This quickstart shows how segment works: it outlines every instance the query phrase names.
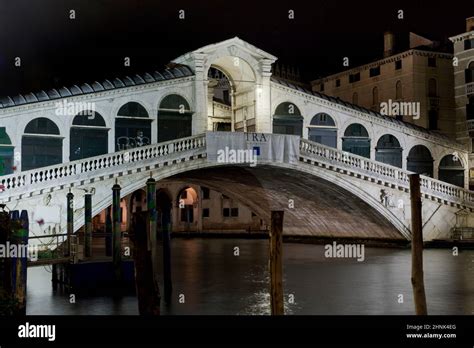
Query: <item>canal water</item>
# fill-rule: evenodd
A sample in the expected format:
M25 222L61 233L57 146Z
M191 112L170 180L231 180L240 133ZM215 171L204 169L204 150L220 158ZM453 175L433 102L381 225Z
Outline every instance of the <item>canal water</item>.
M355 259L331 259L324 257L324 245L284 243L284 272L285 310L287 314L355 315L360 314L413 314L414 310L411 282L411 255L409 249L365 248L365 261L359 262ZM197 239L173 239L172 244L173 296L171 305L162 305L162 313L173 315L188 314L265 315L270 313L268 288L269 276L267 269L268 240L214 239ZM424 251L425 283L429 314L474 314L474 250L462 251L455 257L450 249L429 249ZM76 297L76 304L71 304L67 294L52 289L50 267L37 267L28 269L27 315L115 315L138 314L136 296L130 295L115 299L106 296Z

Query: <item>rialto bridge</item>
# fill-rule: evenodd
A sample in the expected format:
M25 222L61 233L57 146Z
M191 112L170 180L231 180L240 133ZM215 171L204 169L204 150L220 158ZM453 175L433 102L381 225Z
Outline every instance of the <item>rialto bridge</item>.
M143 188L149 176L161 182L171 181L207 186L244 203L261 218L268 221L270 209L285 209L285 234L399 239L410 238L410 209L408 175L412 171L422 174L424 239L449 238L454 227L470 227L474 205L474 193L467 190L467 153L462 145L441 135L345 102L313 92L271 76L271 67L277 58L236 37L195 50L173 60L165 71L89 83L0 99L0 151L3 174L0 178L0 200L11 209L27 210L34 219L29 230L37 235L51 231L64 232L66 228L66 193L74 193L74 231L84 226L84 195L92 194L92 215L97 215L112 204L112 185L119 183L123 199ZM208 138L221 132L240 132L258 134L285 134L298 141L296 162L260 160L257 166L219 163L209 160Z

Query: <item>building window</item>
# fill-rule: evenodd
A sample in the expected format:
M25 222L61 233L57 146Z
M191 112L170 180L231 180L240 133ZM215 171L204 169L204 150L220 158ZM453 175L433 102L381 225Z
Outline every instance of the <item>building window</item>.
M231 208L231 216L234 217L238 217L239 215L239 209L237 208Z
M466 119L469 120L474 120L474 97L470 97L472 98L469 98L469 102L466 105Z
M380 65L379 67L371 68L369 71L369 75L370 77L374 77L380 75Z
M397 81L396 86L396 98L394 99L399 100L403 98L402 93L402 85L401 81Z
M352 103L354 104L358 104L358 93L356 92L354 92L352 98Z
M340 84L340 79L336 79L336 80L335 84L336 82L336 87L340 87L341 83Z
M228 208L223 208L223 216L225 217L229 217L230 215L230 209Z
M438 66L436 64L436 58L434 57L428 57L428 67L434 67Z
M436 79L432 78L430 78L428 84L428 96L431 97L436 97L437 95L437 83Z
M471 62L468 67L465 71L465 81L466 85L468 83L474 82L474 62Z
M353 83L359 81L360 81L360 73L357 73L349 75L349 83Z
M320 86L320 91L323 92L324 90L324 84L323 82Z
M432 130L437 130L438 128L438 112L435 110L429 110L429 129Z
M469 39L471 40L465 40L464 43L464 49L467 50L473 48L474 48L474 39Z
M209 218L210 214L210 212L209 208L204 208L202 211L202 217L205 218Z
M397 60L399 61L395 61L395 70L399 70L402 69L402 60Z
M378 88L376 87L374 87L372 91L372 106L377 110L378 110L379 104L378 100L379 100L378 92Z
M209 188L205 187L202 187L202 198L205 199L210 199L210 192Z

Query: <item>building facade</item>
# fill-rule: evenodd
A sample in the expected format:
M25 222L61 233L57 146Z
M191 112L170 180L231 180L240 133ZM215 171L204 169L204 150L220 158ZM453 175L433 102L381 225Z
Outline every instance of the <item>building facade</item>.
M471 17L466 20L466 32L450 38L454 46L454 72L456 127L456 135L458 140L467 146L469 153L469 166L470 170L469 181L470 190L474 190L474 17Z
M339 98L345 101L362 106L434 131L439 131L455 139L454 114L452 53L437 52L435 43L410 32L410 49L400 53L394 54L394 35L388 31L384 36L384 58L371 63L353 68L313 81L312 90ZM397 111L390 108L385 111L380 105L385 102L393 105L399 103L416 103L420 106L418 110Z

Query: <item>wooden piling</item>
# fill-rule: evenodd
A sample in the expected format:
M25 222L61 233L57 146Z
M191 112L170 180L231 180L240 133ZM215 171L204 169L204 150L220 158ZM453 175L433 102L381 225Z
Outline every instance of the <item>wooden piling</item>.
M151 251L148 250L148 240L147 236L150 226L149 222L148 211L144 212L137 212L132 215L132 222L130 228L130 239L133 244L133 253L135 272L136 291L137 295L140 315L160 315L160 295L158 283L153 273L153 268Z
M163 254L163 271L164 293L165 303L170 303L171 301L172 286L171 265L171 247L170 242L171 224L170 207L165 207L164 210L166 211L162 211L162 232Z
M84 253L86 258L92 257L92 196L90 193L86 193L84 197L85 201L85 213L84 236Z
M151 177L146 181L147 195L147 201L148 221L149 226L148 231L148 249L151 253L153 272L154 278L158 273L158 262L157 239L157 216L156 193L156 181Z
M411 223L412 241L411 245L412 249L412 273L411 280L413 289L415 308L416 315L427 315L427 308L424 284L423 263L423 246L422 223L422 209L420 185L420 178L419 174L409 174L410 186L411 214Z
M111 208L110 206L107 208L106 217L105 231L106 237L105 236L106 249L106 256L112 256L113 244L112 219Z
M67 210L66 208L67 216L67 240L66 247L65 256L70 257L72 253L72 237L74 233L74 200L73 202L74 195L70 192L66 194L67 206Z
M120 206L120 195L121 187L116 183L112 188L113 193L112 200L112 220L113 248L113 265L115 277L116 282L121 282L122 277L121 264L122 253L121 246L122 237L121 236Z
M282 245L283 221L284 211L272 211L271 214L270 248L270 253L269 268L271 281L270 282L271 308L271 315L284 315L283 283L282 280Z

